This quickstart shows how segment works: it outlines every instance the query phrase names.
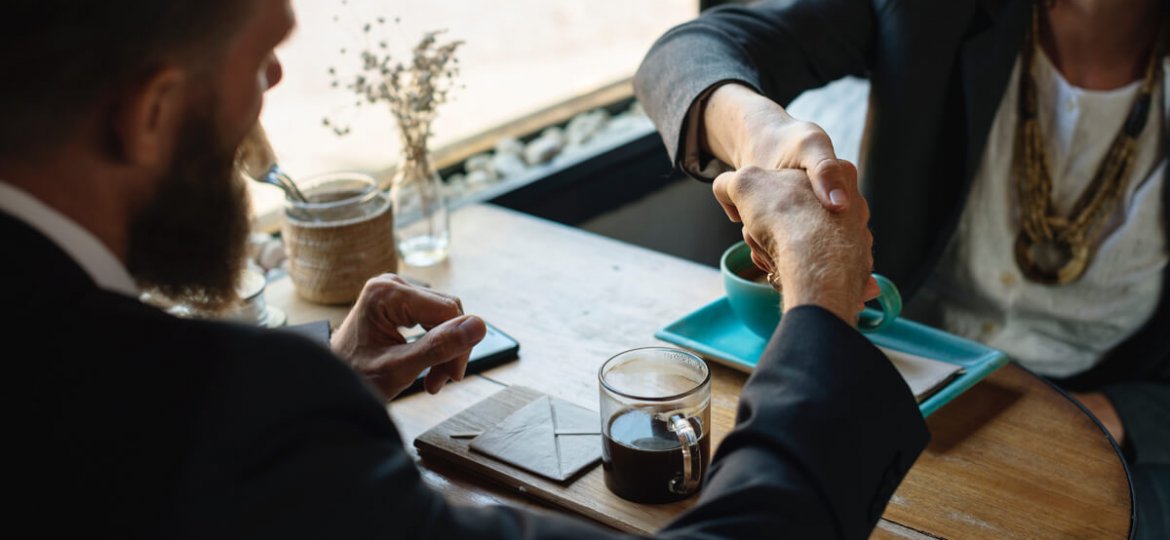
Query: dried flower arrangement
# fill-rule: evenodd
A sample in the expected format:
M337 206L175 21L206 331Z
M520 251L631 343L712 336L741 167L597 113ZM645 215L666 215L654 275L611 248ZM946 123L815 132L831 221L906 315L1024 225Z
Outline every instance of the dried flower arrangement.
M456 54L463 41L438 42L442 31L426 32L413 48L409 61L396 60L384 39L377 42L377 48L368 46L361 49L356 74L339 78L336 68L329 68L333 87L342 86L357 97L355 106L386 104L397 123L401 143L402 159L395 174L390 193L393 209L393 232L399 259L409 265L428 266L446 259L450 240L449 216L440 178L429 159L428 145L437 109L447 101L459 70ZM364 24L361 30L368 41L372 30L385 31L386 18L378 17L373 22ZM322 122L340 136L348 134L351 129L327 118Z
M437 40L444 31L438 30L425 33L413 50L409 62L397 61L388 51L389 47L385 40L377 41L377 48L367 48L359 52L360 66L356 73L345 78L339 76L337 68L329 67L329 74L333 79L331 85L336 88L342 86L357 96L356 107L386 103L398 126L405 159L425 164L432 123L439 106L446 103L459 71L457 51L463 42L458 40L441 43ZM350 127L325 117L322 124L339 136L350 134ZM362 30L365 35L385 25L387 19L378 16L374 22L364 24ZM345 56L348 50L343 48L340 53Z

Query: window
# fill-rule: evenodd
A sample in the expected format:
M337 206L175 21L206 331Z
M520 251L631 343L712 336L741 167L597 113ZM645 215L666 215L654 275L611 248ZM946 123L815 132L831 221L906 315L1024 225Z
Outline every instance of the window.
M386 40L392 53L404 58L425 31L447 29L446 38L466 41L458 53L461 69L459 84L450 101L439 110L431 144L433 150L631 76L650 45L668 29L697 15L698 0L400 0L293 0L299 27L277 52L285 69L283 82L267 94L261 118L282 167L295 177L337 170L384 171L397 161L399 144L390 112L378 106L354 108L352 96L343 89L331 88L328 69L335 66L343 73L350 72L365 39L361 26L379 16L386 17ZM281 203L275 188L257 185L253 189L255 210L259 215ZM340 138L321 124L326 115L350 123L353 133Z

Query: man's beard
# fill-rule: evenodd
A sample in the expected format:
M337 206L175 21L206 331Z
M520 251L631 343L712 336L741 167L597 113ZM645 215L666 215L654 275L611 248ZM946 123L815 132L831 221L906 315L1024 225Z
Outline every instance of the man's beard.
M234 166L236 148L225 146L216 128L214 106L189 110L169 171L160 181L154 199L132 220L128 253L128 270L142 288L203 311L221 311L237 300L236 285L243 269L247 237L249 230L249 201L244 183Z

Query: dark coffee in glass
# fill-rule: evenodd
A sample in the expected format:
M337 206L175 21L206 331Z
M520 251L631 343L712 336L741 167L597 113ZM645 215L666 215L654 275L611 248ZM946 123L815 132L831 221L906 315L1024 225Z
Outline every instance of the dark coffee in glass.
M667 348L647 348L628 351L608 360L600 370L603 467L607 487L622 498L641 503L661 503L681 500L698 492L710 458L710 393L709 370L702 360L688 352Z
M608 432L603 438L603 465L607 487L616 494L630 500L649 503L657 503L674 501L690 496L680 487L684 480L682 473L686 467L680 441L668 422L654 417L640 410L632 409L620 414L611 421ZM692 425L699 434L699 468L705 471L709 462L709 437L703 426ZM691 423L698 424L698 418L690 418Z

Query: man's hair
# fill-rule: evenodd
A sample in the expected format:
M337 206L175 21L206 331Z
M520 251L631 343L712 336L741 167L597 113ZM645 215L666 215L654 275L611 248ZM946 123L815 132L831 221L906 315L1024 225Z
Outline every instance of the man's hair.
M183 65L198 69L219 61L225 42L237 32L254 2L243 0L5 0L0 9L0 157L22 156L60 144L76 126L79 120L114 92L141 84L152 72L165 65Z

